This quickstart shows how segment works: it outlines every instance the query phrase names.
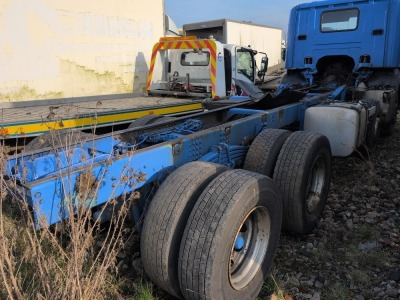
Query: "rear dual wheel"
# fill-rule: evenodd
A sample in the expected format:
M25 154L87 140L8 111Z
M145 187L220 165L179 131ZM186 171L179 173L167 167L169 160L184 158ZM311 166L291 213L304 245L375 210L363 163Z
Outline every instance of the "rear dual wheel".
M141 254L144 267L147 274L159 287L180 299L181 295L178 278L178 257L180 244L187 220L197 200L204 188L219 174L228 169L218 164L196 161L182 166L170 174L159 188L151 203L144 222L141 241Z
M273 259L279 241L282 213L282 204L280 191L272 180L262 175L243 170L228 170L224 167L215 164L202 162L191 162L177 169L164 181L153 199L146 216L142 233L141 250L143 264L148 275L160 288L179 298L192 299L253 299L258 295Z
M160 188L148 211L142 236L141 252L146 271L151 279L163 289L176 296L188 299L256 299L271 266L278 243L282 221L282 211L285 217L284 223L287 229L301 233L308 233L314 227L324 206L329 186L331 159L329 142L326 137L311 132L297 132L288 136L280 137L278 143L283 145L278 155L263 155L263 162L271 160L274 167L274 180L263 175L244 170L215 171L209 176L200 176L203 166L194 166L199 162L186 164L170 175ZM266 172L268 164L263 163L260 172ZM200 163L209 166L214 164Z
M316 133L299 131L291 134L283 146L276 163L273 178L279 187L283 194L283 227L292 232L303 234L309 233L316 226L327 200L329 189L331 174L331 152L329 140L324 136Z
M259 293L271 266L278 244L280 233L282 217L282 204L280 191L272 179L262 175L243 170L230 170L221 174L212 181L202 193L193 209L185 229L180 249L179 269L179 278L182 293L185 299L255 299Z
M279 153L288 137L290 136L291 132L287 130L279 129L265 129L258 134L251 145L246 157L244 165L244 169L271 177L273 176L274 170Z
M311 232L316 225L324 208L328 194L331 174L331 153L329 141L326 137L316 133L300 131L292 133L286 130L278 129L266 129L261 132L252 143L245 160L244 168L248 170L266 175L274 179L283 193L283 228L296 233L305 234Z

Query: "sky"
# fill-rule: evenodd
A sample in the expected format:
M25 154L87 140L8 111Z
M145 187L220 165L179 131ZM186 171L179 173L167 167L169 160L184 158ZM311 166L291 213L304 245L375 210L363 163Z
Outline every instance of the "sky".
M182 24L199 22L220 19L232 19L238 21L249 21L253 23L263 25L281 28L286 32L291 8L298 4L312 1L304 0L231 0L208 0L192 1L170 0L165 0L165 13L172 18L178 27L182 27Z

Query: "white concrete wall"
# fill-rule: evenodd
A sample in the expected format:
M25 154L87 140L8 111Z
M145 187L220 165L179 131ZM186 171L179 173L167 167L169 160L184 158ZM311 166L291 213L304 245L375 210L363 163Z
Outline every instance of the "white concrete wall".
M273 66L282 62L281 56L282 36L282 29L264 27L251 24L239 23L228 21L227 24L227 43L232 44L236 44L242 46L249 46L255 50L267 53L269 60L269 66ZM261 55L257 55L257 64L260 68Z
M164 5L162 0L115 0L111 1L99 0L71 0L67 1L47 0L0 0L0 102L8 102L26 100L62 98L140 92L145 88L152 47L164 33Z

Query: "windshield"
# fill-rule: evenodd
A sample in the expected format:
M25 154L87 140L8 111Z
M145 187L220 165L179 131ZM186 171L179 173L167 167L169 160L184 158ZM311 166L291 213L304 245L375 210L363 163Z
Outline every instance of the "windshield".
M254 60L253 55L251 51L243 48L238 48L240 49L237 49L236 57L237 67L237 72L242 74L252 81L253 83L254 81Z

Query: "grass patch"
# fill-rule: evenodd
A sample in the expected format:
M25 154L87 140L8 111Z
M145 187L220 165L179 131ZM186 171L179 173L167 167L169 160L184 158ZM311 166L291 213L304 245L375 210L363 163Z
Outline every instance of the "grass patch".
M53 227L35 231L32 220L28 216L17 218L8 216L3 210L0 214L0 256L1 298L22 299L89 299L94 298L98 299L113 298L118 298L118 290L107 288L107 282L109 274L118 275L115 268L116 254L122 243L120 228L121 219L117 220L105 233L97 225L91 226L81 219L67 222L61 230ZM100 250L95 249L96 240L99 235L106 237ZM14 200L6 199L0 204L4 207L17 206ZM22 209L22 213L26 213L26 209Z
M367 284L369 283L371 278L370 277L365 271L361 270L352 270L351 272L350 270L350 275L353 280L355 284Z
M386 263L389 259L385 253L380 247L364 250L360 250L359 247L360 243L373 242L378 241L381 237L381 233L376 226L372 226L368 224L364 224L358 228L352 238L353 243L346 248L345 259L356 262L365 269L379 267Z
M386 254L382 251L378 249L379 250L372 250L366 251L360 254L357 259L360 264L366 268L373 268L380 267L388 262L388 258Z
M354 236L357 240L359 242L365 241L369 241L378 240L381 236L381 234L379 230L376 226L372 226L368 224L362 224L357 230L355 235Z
M69 215L63 222L56 225L46 226L39 230L35 230L35 224L31 210L26 203L28 195L24 194L25 190L17 189L16 182L4 181L6 155L4 151L0 151L0 278L0 299L127 299L126 295L121 288L117 266L119 252L124 250L124 229L126 219L132 199L129 194L125 198L111 199L104 206L99 208L100 212L111 212L112 217L108 226L100 225L100 219L92 219L92 210L86 208L91 199L96 199L102 178L98 179L99 184L94 184L89 180L81 180L77 183L68 177L62 184L72 186L79 184L79 193L74 196L68 194L64 195L64 203ZM142 287L136 299L154 299L145 296L152 293L151 285ZM49 136L49 141L74 138L61 133L58 137L56 132ZM91 174L91 168L88 168L88 174ZM65 152L69 153L68 144ZM131 294L135 293L134 289Z
M137 285L136 286L136 291L134 297L130 299L139 300L154 300L158 299L153 296L153 291L152 284L148 282L143 282Z
M284 289L285 284L279 280L275 274L271 273L268 277L264 283L261 291L260 294L263 298L256 298L259 299L264 299L264 295L266 297L271 297L271 299L278 300L285 300L285 294L286 296L285 287Z
M350 293L349 289L348 287L344 285L339 283L335 283L333 286L329 287L327 291L322 295L322 299L331 300L336 300L340 299L343 300L352 299Z

